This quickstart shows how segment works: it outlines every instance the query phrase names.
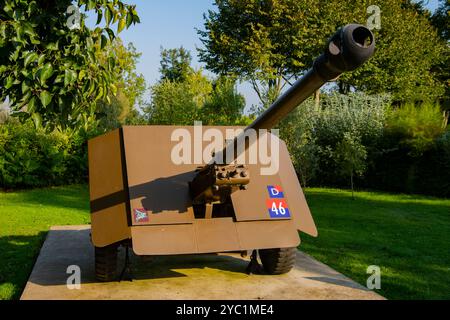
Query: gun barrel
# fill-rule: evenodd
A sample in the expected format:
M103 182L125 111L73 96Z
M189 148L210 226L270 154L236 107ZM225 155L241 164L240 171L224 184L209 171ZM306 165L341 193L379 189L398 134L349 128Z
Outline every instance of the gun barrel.
M268 109L249 126L246 130L251 129L272 129L286 116L327 82L338 77L342 73L356 69L370 59L374 52L375 46L375 40L371 31L365 26L354 24L349 24L338 31L329 41L324 53L316 59L311 69L291 87L288 91L275 101L273 105Z

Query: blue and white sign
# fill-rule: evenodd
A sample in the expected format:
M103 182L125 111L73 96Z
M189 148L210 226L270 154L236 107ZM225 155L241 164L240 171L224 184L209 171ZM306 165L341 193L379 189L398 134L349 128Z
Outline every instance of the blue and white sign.
M270 198L275 199L283 199L284 197L284 192L283 192L281 187L279 186L267 186Z

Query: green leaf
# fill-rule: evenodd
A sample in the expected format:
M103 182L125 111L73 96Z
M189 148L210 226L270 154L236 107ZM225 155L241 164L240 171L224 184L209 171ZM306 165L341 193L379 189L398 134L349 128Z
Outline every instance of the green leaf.
M95 63L96 62L96 58L94 53L92 51L88 51L88 56L91 63Z
M113 22L113 24L117 22L119 18L119 13L118 11L114 11Z
M103 17L103 13L101 9L98 11L97 17L97 21L96 23L97 25L101 23Z
M102 87L99 87L97 95L95 99L95 101L97 101L103 97L104 92Z
M26 67L31 63L38 59L38 57L37 53L33 52L31 52L27 54L24 60L24 66Z
M118 95L117 94L118 89L117 88L114 84L110 84L110 89L114 96Z
M26 94L30 89L29 84L28 86L27 81L23 81L22 84L22 88L21 86L22 92L22 94Z
M81 81L83 80L86 75L86 71L85 70L81 70L78 75L78 80Z
M126 20L125 18L121 18L119 21L118 26L117 33L119 33L125 28L126 24Z
M46 63L43 68L41 70L40 77L39 81L40 79L41 84L45 84L46 80L50 78L53 74L54 72L53 67L51 63Z
M101 37L101 49L104 49L108 42L108 38L106 36L102 34Z
M77 76L76 72L72 70L66 69L65 71L64 82L64 86L66 87L72 84L76 80Z
M89 90L88 92L88 96L92 95L95 90L97 86L94 80L92 80L90 84Z
M115 35L113 31L109 28L105 28L105 29L109 36L111 42L112 41L113 41L115 37Z
M108 60L108 65L110 70L113 70L116 64L116 59L113 57L109 57Z
M21 73L24 77L30 79L31 81L32 77L30 77L30 73L29 70L25 69L24 68L21 72Z
M42 124L42 119L41 115L37 113L33 113L32 115L32 119L34 123L36 128L40 128Z
M87 7L88 10L93 10L91 9L95 8L96 4L96 1L92 0L88 0Z
M4 86L5 84L5 89L10 89L12 86L14 82L14 80L12 76L9 76L5 79L4 84L5 82Z
M22 108L23 106L27 104L30 98L32 93L29 90L21 99L19 104L18 105L17 104L18 108Z
M21 48L19 45L14 52L10 54L9 58L13 61L17 61L17 60L19 56L20 51L21 53Z
M38 59L38 65L41 66L45 60L45 54L41 54Z
M126 24L127 28L129 28L133 22L133 17L132 13L128 12L126 16Z
M27 108L27 112L34 112L36 105L36 97L34 96L28 101Z
M113 16L113 13L110 7L107 7L105 10L105 15L106 25L109 26Z
M90 80L88 79L87 78L82 88L83 95L86 99L87 98L87 94L89 89L90 84Z
M58 46L58 41L55 43L49 43L46 47L46 49L53 51L55 51L59 49Z
M62 83L64 78L64 75L60 74L58 75L57 75L56 79L55 77L54 83Z
M40 100L42 104L45 108L47 106L51 103L52 97L52 95L47 91L45 90L40 93Z
M30 36L30 38L35 37L36 35L36 34L33 28L30 23L25 23L23 24L24 28L24 33Z

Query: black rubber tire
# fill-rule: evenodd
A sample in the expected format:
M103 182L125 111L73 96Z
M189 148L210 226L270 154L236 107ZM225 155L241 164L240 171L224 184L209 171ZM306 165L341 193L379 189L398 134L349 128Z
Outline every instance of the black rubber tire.
M269 249L259 250L259 255L265 272L270 275L279 275L287 273L291 271L295 263L297 248L279 248L277 249Z
M103 282L108 282L116 280L117 274L118 245L119 244L114 244L109 246L101 248L95 246L95 272L97 280Z

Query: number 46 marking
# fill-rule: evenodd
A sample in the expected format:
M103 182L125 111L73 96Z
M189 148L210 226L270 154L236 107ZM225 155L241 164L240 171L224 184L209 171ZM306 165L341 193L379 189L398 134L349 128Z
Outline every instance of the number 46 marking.
M277 204L274 202L272 206L272 211L276 213L276 215L284 215L286 214L286 210L283 206L283 203L281 202L280 201L279 206L277 209Z
M267 201L267 207L269 211L270 217L274 219L279 218L290 218L290 213L287 204L285 200L276 200L272 199Z

